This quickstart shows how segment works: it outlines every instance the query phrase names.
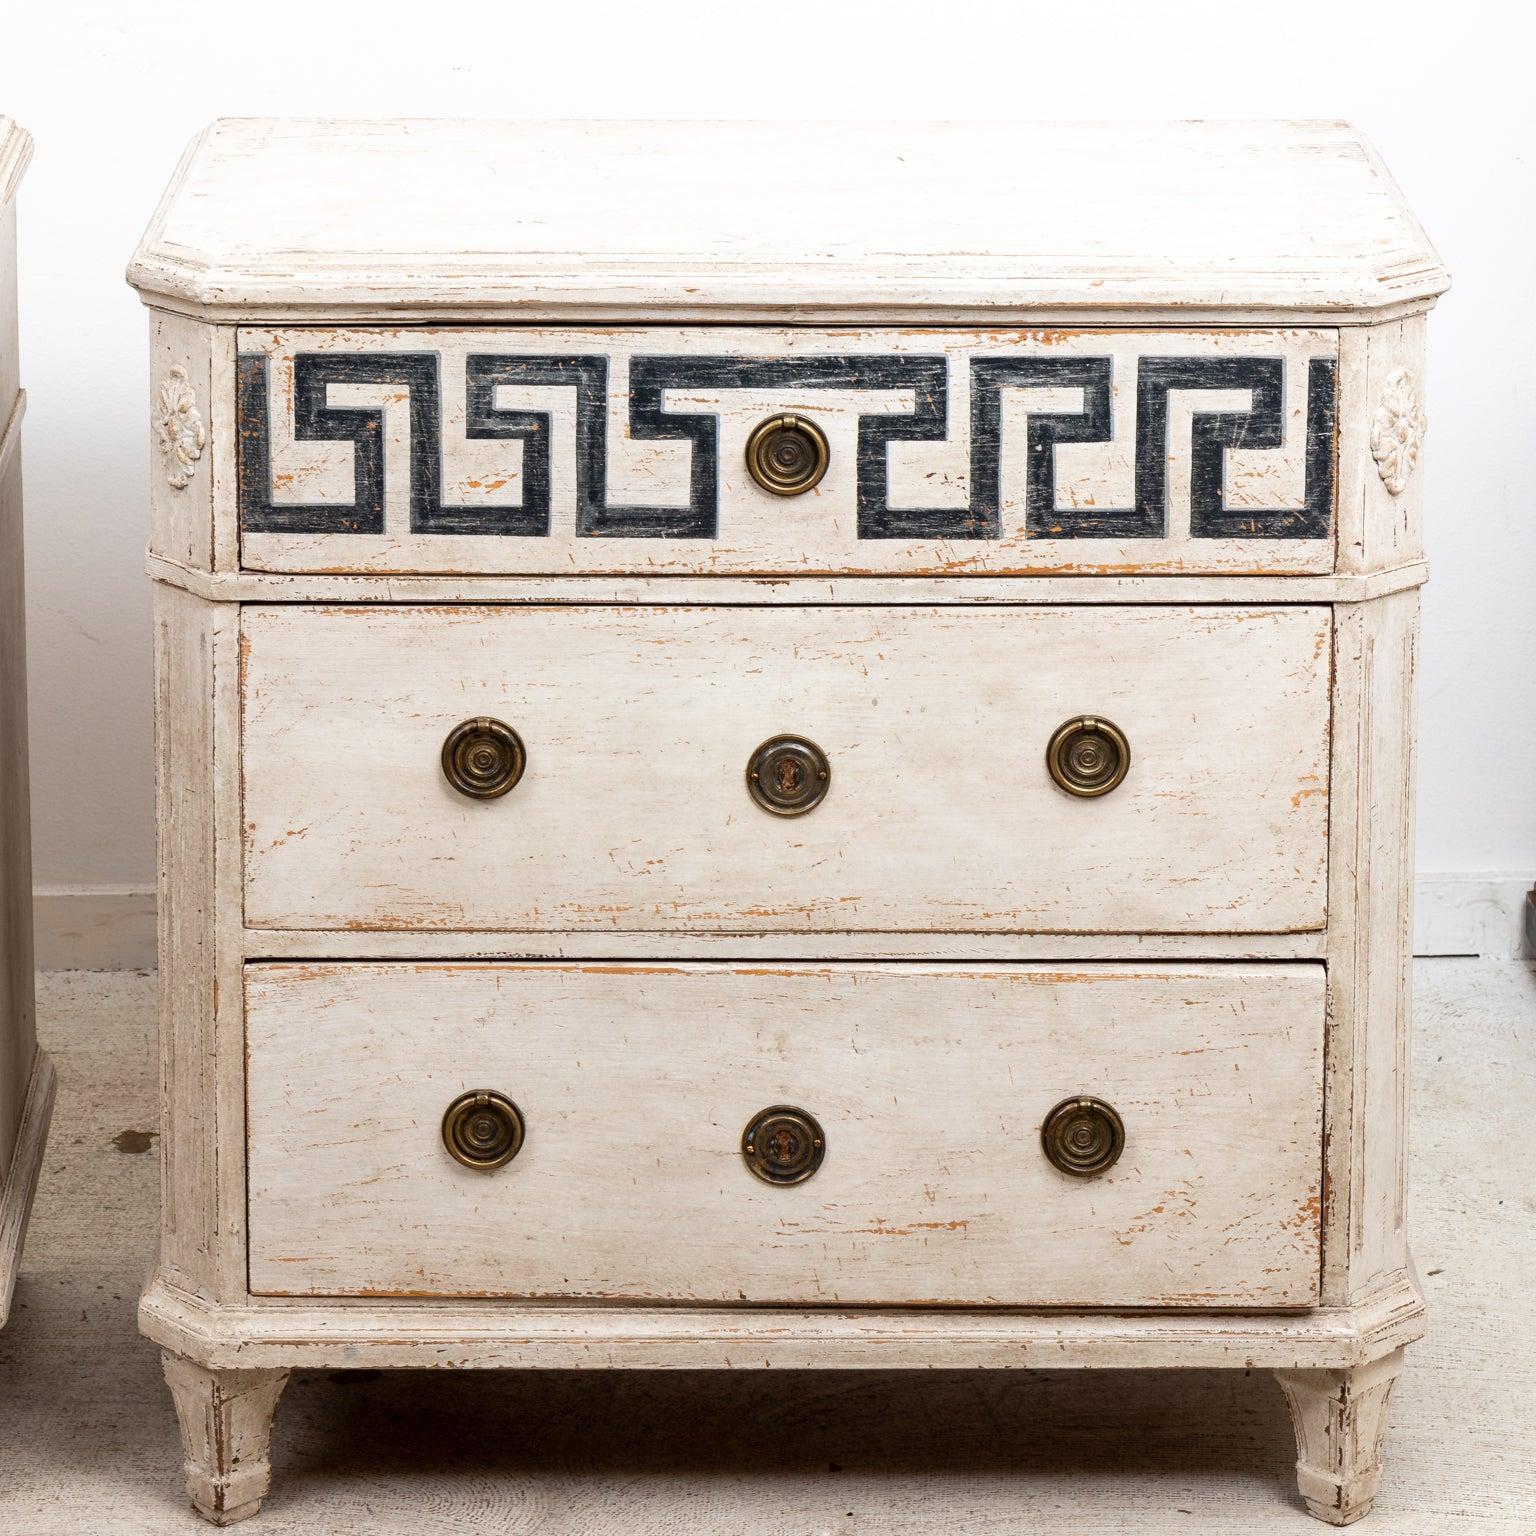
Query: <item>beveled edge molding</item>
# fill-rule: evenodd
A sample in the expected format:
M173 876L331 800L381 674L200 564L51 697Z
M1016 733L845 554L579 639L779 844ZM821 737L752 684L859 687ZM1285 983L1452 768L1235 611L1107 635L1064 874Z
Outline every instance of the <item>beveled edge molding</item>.
M56 1075L50 1056L39 1046L35 1051L9 1170L0 1181L0 1328L8 1316L51 1119L56 1087Z
M149 577L209 601L380 604L461 602L645 606L748 605L834 606L868 604L891 606L1118 604L1321 604L1363 602L1424 584L1428 566L1421 560L1369 574L1144 576L855 576L788 574L739 578L710 575L533 577L512 575L296 574L199 571L148 551L145 568Z
M282 326L389 324L539 324L566 326L689 324L904 326L1029 328L1066 326L1171 329L1222 327L1367 327L1408 318L1431 310L1451 281L1442 266L1424 267L1421 282L1399 297L1401 270L1380 278L1375 287L1327 290L1290 302L1237 298L1221 305L1197 303L1170 293L1153 300L1107 294L1103 303L1087 306L1078 292L1010 292L988 284L934 278L916 287L871 294L865 286L828 279L820 293L785 301L780 274L743 272L716 278L710 299L700 298L694 269L669 274L613 268L577 290L557 274L530 273L493 291L447 272L431 274L429 283L409 270L379 270L344 285L319 268L297 283L290 271L275 276L269 289L255 286L249 269L221 268L186 252L143 251L131 263L125 276L146 306L215 324ZM421 298L427 286L438 296L430 303Z
M848 1368L1346 1368L1367 1363L1423 1336L1425 1307L1415 1275L1404 1269L1356 1306L1297 1313L1087 1312L889 1308L826 1310L746 1307L607 1306L470 1302L250 1301L220 1306L181 1291L156 1273L140 1301L139 1327L153 1342L211 1368Z
M34 144L30 135L13 119L0 114L0 207L14 199L33 154Z

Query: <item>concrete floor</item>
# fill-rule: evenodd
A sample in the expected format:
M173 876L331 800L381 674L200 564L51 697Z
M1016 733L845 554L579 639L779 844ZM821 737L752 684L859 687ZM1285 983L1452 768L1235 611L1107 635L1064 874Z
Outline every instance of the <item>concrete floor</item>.
M251 1536L457 1536L493 1532L567 1536L1007 1536L1028 1532L1318 1533L1293 1491L1291 1435L1280 1394L1266 1375L1032 1372L875 1374L744 1372L736 1375L321 1373L296 1376L280 1405L273 1451L275 1489ZM0 1341L0 1536L141 1536L207 1530L180 1500L177 1432L155 1351L136 1335L133 1307L155 1243L156 1191L153 981L140 974L55 973L40 980L41 1029L60 1071L60 1094L14 1314ZM1531 1174L1536 1103L1536 967L1440 960L1418 965L1412 1224L1434 1314L1392 1401L1385 1481L1369 1536L1531 1536L1536 1527L1536 1205Z

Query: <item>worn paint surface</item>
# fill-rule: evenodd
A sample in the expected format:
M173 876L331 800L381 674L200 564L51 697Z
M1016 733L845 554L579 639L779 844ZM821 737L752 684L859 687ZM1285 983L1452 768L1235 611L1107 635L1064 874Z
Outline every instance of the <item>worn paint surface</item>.
M879 574L1323 572L1333 570L1337 331L865 331L798 329L511 330L372 329L240 330L237 429L242 566L276 572ZM758 489L745 468L745 443L759 421L786 410L809 415L830 439L830 470L813 492L784 499Z
M444 314L501 321L627 316L639 321L970 320L1024 316L1197 320L1215 314L1263 325L1279 312L1366 317L1432 301L1449 279L1387 171L1356 129L1340 121L969 123L367 121L231 119L212 124L183 163L136 256L129 277L153 302L223 316L369 314L390 325ZM794 198L765 194L794 166Z
M1128 932L1272 932L1321 928L1325 916L1330 613L1319 607L994 611L943 609L802 610L673 609L282 608L244 609L244 821L247 923L285 929ZM447 784L439 763L443 739L461 720L482 715L506 721L527 744L528 769L512 793L490 802L468 801ZM1048 777L1044 748L1060 723L1079 714L1105 715L1127 734L1133 759L1125 783L1099 800L1068 797ZM809 736L831 761L831 791L809 815L783 820L756 807L744 783L748 758L763 740L786 731Z
M1350 1518L1368 1503L1389 1356L1423 1327L1403 1238L1411 701L1422 485L1387 498L1365 441L1382 374L1422 365L1422 315L1446 277L1370 149L1342 124L1028 129L1052 153L1008 154L997 127L914 130L910 152L851 127L808 168L796 207L721 204L761 178L737 174L690 198L698 157L654 152L660 126L219 124L186 163L133 268L154 303L153 355L207 391L208 471L152 504L158 600L165 1204L161 1264L141 1315L173 1362L197 1497L213 1511L249 1513L265 1485L265 1427L287 1366L1262 1365L1328 1374L1289 1382L1314 1512ZM1128 1154L1104 1180L1042 1185L1037 1122L1055 1080L1128 1109ZM535 1114L528 1151L496 1181L450 1166L433 1137L443 1102L490 1072ZM532 748L529 780L498 807L455 801L435 765L444 732L479 712L510 714ZM801 823L773 823L749 806L740 770L758 740L787 729L814 735L836 767L828 802ZM1065 716L1092 711L1129 730L1133 775L1104 803L1067 802L1043 780L1043 738ZM801 1095L833 1134L823 1170L791 1191L756 1185L734 1153L747 1114ZM832 469L814 495L772 502L746 480L741 447L758 418L789 409L814 415L832 440ZM787 163L764 125L686 126L689 145L729 145L734 171ZM830 253L813 184L823 165L869 189ZM267 440L236 432L237 399L261 374ZM626 170L592 200L575 170L593 154ZM480 964L514 955L608 957L601 968ZM680 177L619 215L607 188ZM249 1469L240 1487L203 1434L211 1426ZM319 611L301 602L485 606ZM1332 431L1311 384L1335 385ZM496 196L465 195L488 168Z
M8 1315L51 1112L54 1079L51 1064L37 1043L34 997L33 902L29 774L21 436L25 404L18 364L16 278L16 210L12 199L31 153L31 139L10 119L0 115L0 1325Z
M1317 1300L1324 979L1321 966L1083 967L780 966L362 965L261 965L247 969L251 1285L255 1292L384 1296L487 1295L764 1302L1298 1308ZM1041 1152L1040 1126L1053 1104L1083 1093L1112 1102L1126 1123L1125 1153L1109 1172L1083 1180L1058 1173ZM528 1139L513 1163L490 1174L460 1167L441 1146L440 1117L458 1094L479 1087L506 1093L524 1113ZM826 1161L806 1183L775 1188L752 1177L738 1151L743 1126L774 1103L805 1107L826 1130Z

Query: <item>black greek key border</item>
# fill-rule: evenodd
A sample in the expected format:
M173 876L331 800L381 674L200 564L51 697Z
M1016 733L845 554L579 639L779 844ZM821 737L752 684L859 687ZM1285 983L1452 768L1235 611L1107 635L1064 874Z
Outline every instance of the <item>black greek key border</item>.
M1284 443L1285 358L1145 356L1137 361L1135 491L1131 507L1056 506L1056 446L1112 441L1113 360L1108 357L970 358L970 504L962 508L892 508L888 501L887 443L898 440L943 441L949 436L948 360L943 356L827 356L787 359L644 355L630 362L629 429L633 439L686 441L691 446L689 502L685 508L612 503L606 494L609 360L606 356L471 354L466 361L466 437L522 440L522 505L452 506L441 501L441 371L436 353L299 353L293 360L294 437L301 441L348 441L354 449L354 496L351 506L278 503L271 496L268 360L264 354L240 354L237 374L238 496L242 530L247 533L378 534L384 531L383 409L329 406L330 384L359 383L404 388L409 396L410 524L412 533L538 537L550 534L550 412L496 407L497 385L576 389L577 536L712 540L719 535L718 420L711 414L666 411L668 390L911 390L915 408L908 414L861 414L857 431L857 530L860 539L983 540L1000 538L1002 390L1031 385L1082 389L1083 411L1028 415L1024 529L1030 539L1163 538L1167 535L1169 396L1176 391L1251 390L1248 411L1195 411L1191 428L1191 535L1198 539L1322 539L1332 532L1338 380L1333 359L1308 361L1305 488L1302 506L1277 509L1229 508L1225 502L1225 456L1230 450L1279 448Z

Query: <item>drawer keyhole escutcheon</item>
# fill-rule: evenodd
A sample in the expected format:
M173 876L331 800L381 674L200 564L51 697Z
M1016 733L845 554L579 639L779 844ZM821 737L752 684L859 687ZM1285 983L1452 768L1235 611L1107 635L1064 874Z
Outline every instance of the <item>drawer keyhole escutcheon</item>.
M753 752L746 769L748 789L757 805L777 816L797 816L812 810L826 795L830 782L830 764L823 750L807 738L791 735L782 735L768 739Z
M461 1165L481 1171L490 1171L504 1166L517 1156L525 1140L525 1123L521 1111L508 1097L491 1090L474 1090L462 1094L449 1105L442 1120L442 1137L447 1150Z
M749 472L758 486L772 494L786 497L802 494L814 488L827 472L830 454L828 440L820 428L807 418L792 414L782 414L765 419L750 434L746 448L746 461Z
M1060 1172L1077 1177L1088 1177L1105 1172L1118 1160L1124 1148L1125 1132L1120 1115L1109 1103L1097 1098L1085 1096L1069 1098L1056 1105L1048 1114L1042 1126L1042 1145L1047 1158Z
M821 1165L825 1152L825 1138L821 1126L807 1111L788 1105L775 1105L760 1111L745 1127L741 1143L742 1156L751 1172L765 1182L777 1185L796 1184L810 1178Z
M523 776L527 759L524 744L517 732L501 721L487 717L477 717L460 723L446 738L442 751L442 769L449 784L459 793L473 799L495 799L509 792Z
M1048 771L1056 784L1070 795L1087 798L1108 794L1124 780L1130 764L1130 749L1126 736L1113 723L1101 717L1085 715L1065 721L1051 737L1046 753Z

